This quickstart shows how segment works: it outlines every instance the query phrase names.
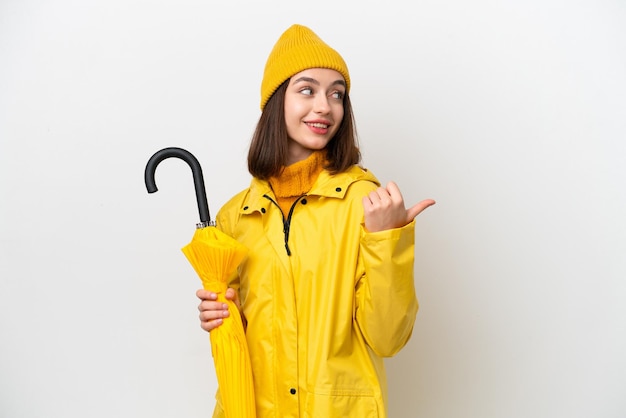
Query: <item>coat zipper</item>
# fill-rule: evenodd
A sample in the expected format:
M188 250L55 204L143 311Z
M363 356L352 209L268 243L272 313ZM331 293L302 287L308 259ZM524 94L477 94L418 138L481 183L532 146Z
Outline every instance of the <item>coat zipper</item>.
M263 196L274 204L279 210L281 214L283 222L283 228L285 247L288 256L291 256L291 251L289 247L288 242L290 230L290 225L293 213L296 205L300 200L306 196L306 194L299 196L292 205L289 211L288 215L286 219L282 210L276 201L275 201L268 195L264 194Z

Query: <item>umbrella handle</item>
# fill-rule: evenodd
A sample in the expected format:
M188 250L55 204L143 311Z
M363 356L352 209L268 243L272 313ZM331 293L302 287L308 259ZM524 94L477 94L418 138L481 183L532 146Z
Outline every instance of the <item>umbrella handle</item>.
M145 169L145 182L148 193L153 193L158 190L155 181L155 172L159 163L168 158L175 157L184 160L190 167L192 171L200 219L201 223L206 224L210 224L211 222L207 200L202 170L201 166L196 157L185 149L173 147L168 147L156 152L149 160Z

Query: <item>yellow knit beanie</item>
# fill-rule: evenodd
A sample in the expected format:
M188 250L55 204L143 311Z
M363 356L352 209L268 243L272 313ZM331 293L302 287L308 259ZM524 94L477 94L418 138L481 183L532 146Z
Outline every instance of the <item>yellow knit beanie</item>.
M273 48L266 63L261 88L261 98L260 107L262 111L267 102L275 91L283 82L299 72L311 68L326 68L335 70L342 74L345 80L348 92L350 88L350 79L347 66L341 55L316 35L312 30L305 26L294 24L283 33Z

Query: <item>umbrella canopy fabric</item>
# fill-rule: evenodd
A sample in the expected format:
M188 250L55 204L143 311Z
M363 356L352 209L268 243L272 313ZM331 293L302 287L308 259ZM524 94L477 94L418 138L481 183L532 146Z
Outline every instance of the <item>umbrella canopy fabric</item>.
M243 322L235 303L225 298L225 292L227 288L227 280L248 252L242 244L212 226L197 228L190 243L181 249L202 281L203 288L216 293L220 302L227 303L230 314L221 325L210 332L210 338L215 368L224 411L227 418L256 418L254 390L252 372Z

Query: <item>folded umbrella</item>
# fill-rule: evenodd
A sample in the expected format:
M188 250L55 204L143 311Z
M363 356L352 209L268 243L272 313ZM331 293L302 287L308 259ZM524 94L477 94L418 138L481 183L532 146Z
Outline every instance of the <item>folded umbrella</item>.
M247 254L247 249L239 242L217 229L210 217L201 166L196 158L189 152L181 148L169 147L156 152L147 163L145 171L145 183L149 193L156 193L155 173L157 165L166 158L175 157L184 160L192 169L200 220L190 243L183 247L182 251L200 278L204 289L215 292L218 296L217 300L227 304L231 315L224 319L223 324L210 332L210 339L216 374L223 406L226 418L254 418L256 414L252 371L242 318L236 305L224 297L227 286L227 281Z

